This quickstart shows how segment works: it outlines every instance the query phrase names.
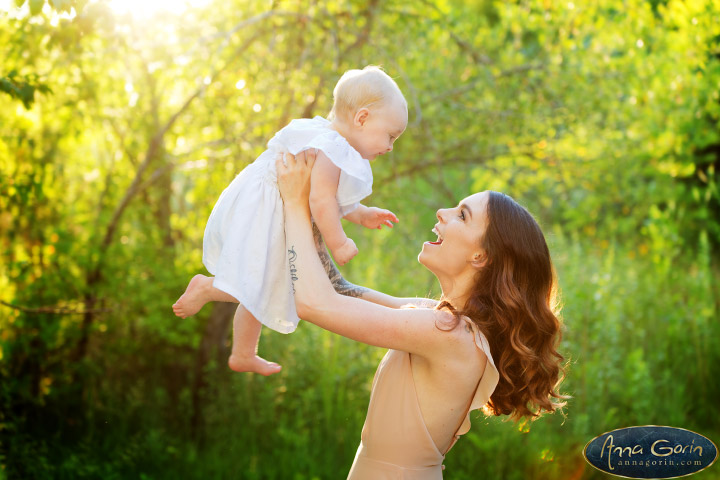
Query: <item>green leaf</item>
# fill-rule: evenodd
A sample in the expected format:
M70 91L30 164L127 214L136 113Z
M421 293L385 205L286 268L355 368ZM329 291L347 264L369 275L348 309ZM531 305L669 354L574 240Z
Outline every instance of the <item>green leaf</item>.
M29 0L30 10L32 16L37 15L41 13L45 2L44 0Z
M72 1L70 0L48 0L50 5L58 11L61 12L68 12L71 10L72 6Z

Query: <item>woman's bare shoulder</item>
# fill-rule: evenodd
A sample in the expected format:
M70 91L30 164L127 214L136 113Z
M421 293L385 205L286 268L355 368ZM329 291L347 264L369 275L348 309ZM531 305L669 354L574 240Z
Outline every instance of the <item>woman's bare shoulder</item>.
M440 365L458 364L458 368L464 369L468 367L473 368L481 367L486 360L486 355L476 344L477 338L471 322L467 317L459 317L446 310L409 307L409 309L418 313L417 318L433 322L424 329L426 334L434 339L432 349L425 351L421 355L431 362Z
M442 316L443 320L455 320L455 323L448 323L444 330L436 329L441 340L432 351L425 352L416 364L418 369L428 385L434 385L433 389L437 391L453 392L452 397L458 396L465 398L477 385L487 365L487 357L481 348L477 347L473 330L465 319L457 317L451 314Z

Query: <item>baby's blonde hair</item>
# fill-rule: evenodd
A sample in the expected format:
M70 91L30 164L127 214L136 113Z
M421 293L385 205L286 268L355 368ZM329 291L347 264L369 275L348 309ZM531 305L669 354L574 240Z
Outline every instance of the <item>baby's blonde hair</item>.
M370 65L361 70L355 69L346 71L338 81L333 91L334 103L329 116L330 120L337 118L344 120L351 119L360 108L381 107L394 99L399 99L407 109L407 103L396 82L379 67Z

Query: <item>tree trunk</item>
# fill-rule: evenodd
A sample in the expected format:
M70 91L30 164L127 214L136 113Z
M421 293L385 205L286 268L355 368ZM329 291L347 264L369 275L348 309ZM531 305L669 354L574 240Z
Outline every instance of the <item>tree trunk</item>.
M203 441L202 431L203 417L203 411L202 407L206 397L205 392L208 386L206 375L207 366L211 359L213 354L217 355L218 363L224 366L229 352L225 344L237 304L229 303L215 302L210 317L206 323L201 342L197 353L195 369L195 376L192 388L191 434L194 440L199 443Z

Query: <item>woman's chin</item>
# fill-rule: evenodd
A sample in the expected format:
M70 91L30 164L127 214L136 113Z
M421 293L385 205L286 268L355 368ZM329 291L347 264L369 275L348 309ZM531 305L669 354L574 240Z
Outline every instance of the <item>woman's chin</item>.
M423 244L423 248L418 255L418 262L424 266L429 270L434 273L433 269L431 268L431 264L429 256L427 251L426 250L426 244Z

